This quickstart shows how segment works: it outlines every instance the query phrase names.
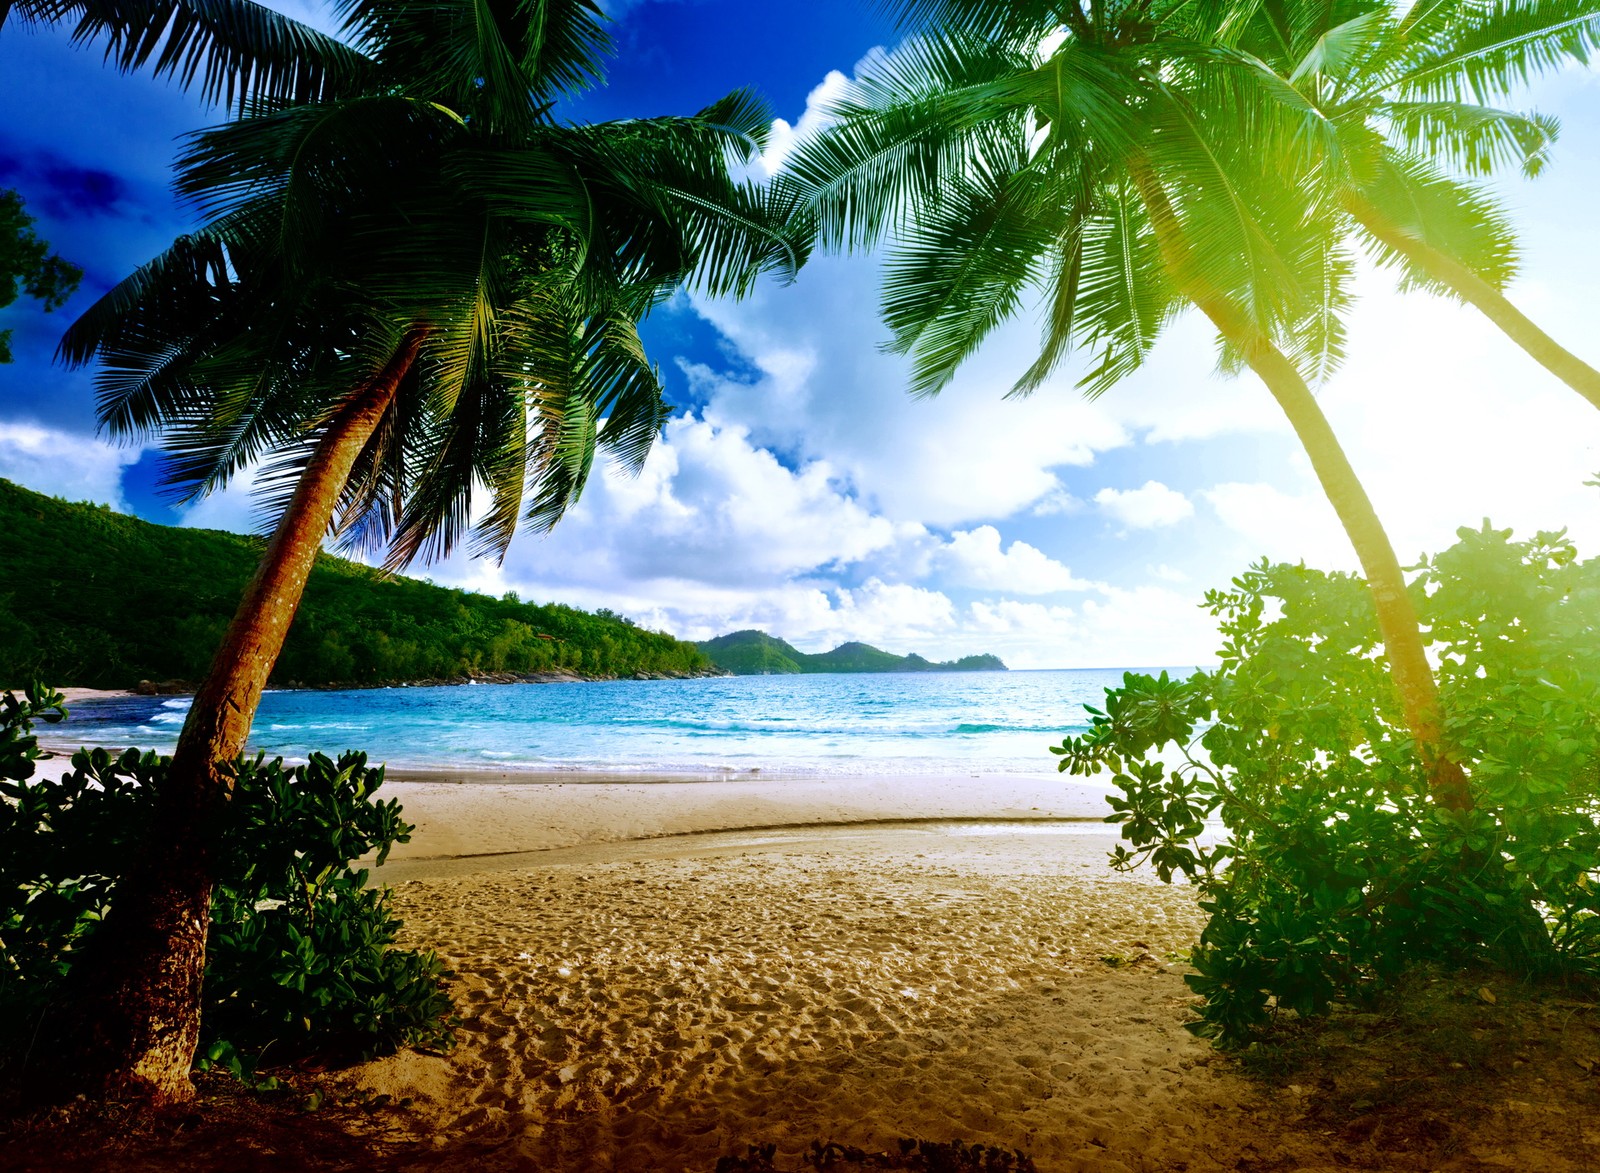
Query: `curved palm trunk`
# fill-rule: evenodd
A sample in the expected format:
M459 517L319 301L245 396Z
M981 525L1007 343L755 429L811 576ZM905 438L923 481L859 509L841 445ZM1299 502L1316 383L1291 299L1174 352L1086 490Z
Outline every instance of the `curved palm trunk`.
M39 1088L52 1098L79 1093L165 1105L193 1098L190 1070L199 1038L200 992L204 967L211 891L210 827L234 782L232 764L243 752L260 696L278 657L353 464L393 400L422 343L423 333L413 330L384 369L340 408L328 425L261 559L193 705L171 762L151 836L137 865L117 886L114 909L70 972L62 1000L64 1021L51 1032L58 1040Z
M1441 752L1441 720L1437 686L1425 654L1419 623L1394 549L1364 489L1307 384L1286 356L1225 296L1196 275L1180 222L1156 176L1145 161L1135 159L1129 167L1153 226L1164 260L1179 288L1242 354L1285 412L1310 459L1320 483L1354 547L1373 597L1389 666L1407 724L1430 770L1430 791L1439 804L1452 809L1470 809L1472 803L1462 768Z
M1557 343L1494 287L1456 259L1407 233L1359 193L1347 192L1343 198L1344 209L1376 239L1411 261L1417 268L1447 286L1468 303L1481 311L1528 355L1596 407L1600 409L1600 372Z

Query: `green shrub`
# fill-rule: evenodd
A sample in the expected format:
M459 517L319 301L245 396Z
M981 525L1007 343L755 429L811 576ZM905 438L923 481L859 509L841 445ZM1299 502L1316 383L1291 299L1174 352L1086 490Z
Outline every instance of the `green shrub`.
M351 867L356 858L375 850L380 865L394 843L407 841L413 828L402 820L398 801L375 801L384 770L368 767L364 753L346 753L336 761L319 754L296 768L258 757L237 762L234 794L217 829L213 857L216 876L205 980L200 1067L219 1064L245 1075L270 1048L274 1059L314 1053L343 1057L372 1054L404 1045L447 1046L451 1040L452 1011L442 964L433 953L394 949L399 922L391 913L388 889L366 887L368 872ZM0 719L0 827L0 1013L24 1041L80 948L115 901L117 881L131 865L150 821L170 760L151 753L80 750L60 780L31 781L39 753L29 728L32 719L61 719L60 697L34 688L24 703L7 693Z
M1600 964L1600 562L1582 562L1563 533L1543 533L1524 543L1486 525L1420 567L1411 590L1438 665L1447 750L1468 772L1475 809L1447 812L1427 799L1425 770L1397 710L1365 584L1355 577L1263 562L1206 600L1225 637L1219 668L1181 681L1130 673L1091 714L1091 731L1055 747L1061 769L1084 775L1109 767L1120 790L1108 820L1123 825L1114 867L1151 865L1163 880L1187 876L1209 915L1187 981L1205 1000L1196 1031L1230 1045L1245 1041L1279 1009L1319 1015L1335 1000L1376 993L1415 962L1481 963L1525 974L1597 975Z

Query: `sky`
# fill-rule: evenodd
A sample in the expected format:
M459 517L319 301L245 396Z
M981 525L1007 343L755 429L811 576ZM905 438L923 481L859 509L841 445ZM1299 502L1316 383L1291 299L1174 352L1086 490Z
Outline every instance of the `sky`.
M1014 668L1180 665L1211 663L1218 639L1200 600L1261 556L1353 570L1356 560L1281 414L1255 377L1218 375L1212 333L1193 313L1176 322L1143 370L1092 403L1073 387L1083 368L1072 364L1028 400L1002 396L1038 351L1038 314L1026 312L1000 330L936 399L911 399L903 360L885 354L878 312L879 256L814 258L791 286L768 282L742 302L677 297L646 321L643 334L676 410L640 475L599 475L553 534L519 534L502 565L460 557L416 571L448 584L614 611L691 640L756 626L811 652L851 639L940 659L993 651ZM93 500L167 524L259 529L247 480L181 509L159 494L159 450L117 445L95 431L93 371L68 371L51 361L61 330L100 293L197 222L169 191L169 168L182 134L221 119L166 82L117 74L58 31L0 27L0 186L19 189L44 238L86 271L79 294L53 315L23 301L0 313L0 328L14 327L15 364L0 367L0 475L70 500ZM1405 563L1449 545L1460 525L1571 530L1584 554L1600 553L1600 492L1584 483L1600 471L1600 413L1543 371L1472 310L1426 294L1398 292L1384 273L1362 271L1347 361L1318 395ZM611 0L618 54L606 85L570 105L568 117L596 119L693 112L739 86L756 86L777 117L764 167L773 168L867 54L896 44L896 31L867 0ZM1593 324L1600 259L1600 78L1576 67L1538 82L1518 104L1562 119L1552 164L1537 182L1510 175L1495 185L1522 230L1523 260L1511 299L1583 358L1600 364L1600 336ZM273 5L332 29L330 10L308 0Z

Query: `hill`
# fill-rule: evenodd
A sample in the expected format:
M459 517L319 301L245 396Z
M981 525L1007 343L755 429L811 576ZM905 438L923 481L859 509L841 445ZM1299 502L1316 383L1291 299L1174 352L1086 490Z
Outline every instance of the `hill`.
M19 687L35 675L50 684L129 689L143 680L195 681L202 677L260 554L261 540L231 533L159 526L94 505L63 502L0 480L0 532L6 535L6 554L0 561L0 687ZM693 645L606 612L593 614L557 604L538 605L438 586L320 554L272 682L281 686L373 685L411 681L559 673L590 677L702 673L712 669L711 661Z
M799 651L785 641L756 630L742 630L697 644L717 667L740 675L771 674L974 671L1004 671L1007 667L996 657L989 654L970 656L954 661L934 663L917 654L898 656L860 642L849 642L825 653L809 654Z

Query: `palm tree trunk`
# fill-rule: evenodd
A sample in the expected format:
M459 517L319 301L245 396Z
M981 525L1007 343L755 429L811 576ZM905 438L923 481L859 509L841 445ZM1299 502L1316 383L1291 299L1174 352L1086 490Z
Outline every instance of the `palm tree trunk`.
M209 848L211 828L234 783L233 763L243 752L262 691L277 660L353 464L394 399L422 344L423 333L414 329L379 374L347 400L330 420L268 545L191 708L159 798L151 836L138 863L118 885L112 911L71 970L61 999L62 1021L49 1032L57 1039L39 1087L49 1099L81 1093L160 1106L186 1101L194 1096L189 1074L199 1037L200 997L213 881Z
M1462 768L1441 750L1442 723L1437 687L1425 653L1420 627L1396 554L1370 500L1310 389L1288 358L1227 298L1197 274L1178 217L1148 162L1135 159L1129 167L1152 224L1165 263L1178 287L1243 355L1283 409L1309 457L1321 485L1355 549L1373 597L1390 671L1406 722L1429 770L1431 794L1442 807L1470 810L1472 802Z
M1455 258L1407 233L1358 192L1347 192L1343 198L1343 208L1377 240L1408 259L1420 270L1455 292L1463 300L1477 308L1532 358L1592 404L1600 409L1600 372L1564 348L1512 304L1503 294Z

